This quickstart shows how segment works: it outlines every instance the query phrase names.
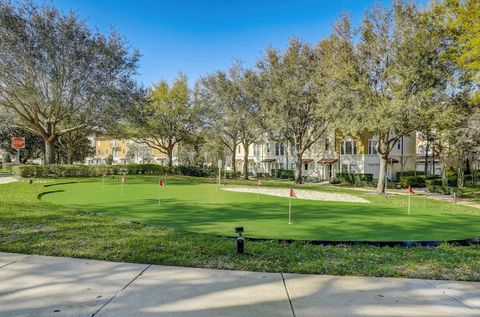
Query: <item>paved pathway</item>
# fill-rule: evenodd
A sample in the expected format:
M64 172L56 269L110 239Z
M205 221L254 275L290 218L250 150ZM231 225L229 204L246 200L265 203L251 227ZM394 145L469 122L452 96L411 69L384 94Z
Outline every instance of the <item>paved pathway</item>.
M219 316L286 316L290 317L355 316L480 316L480 283L474 283L405 279L327 276L229 271L137 264L131 264L79 259L0 253L0 316L136 316L208 317Z
M12 182L16 182L19 180L15 178L11 176L13 175L12 174L4 173L0 173L0 184L10 183Z

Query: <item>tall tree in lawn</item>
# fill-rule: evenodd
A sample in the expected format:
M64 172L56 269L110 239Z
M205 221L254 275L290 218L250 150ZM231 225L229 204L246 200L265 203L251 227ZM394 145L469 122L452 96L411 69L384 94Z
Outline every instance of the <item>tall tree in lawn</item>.
M465 184L465 168L467 161L470 157L480 154L480 108L473 108L466 102L467 98L458 98L449 103L445 112L450 115L442 121L447 125L440 130L440 134L443 144L443 154L446 158L446 161L449 162L449 166L445 164L442 169L446 171L448 167L454 167L457 175L457 184L459 188L463 188ZM442 178L444 185L448 185L446 175Z
M202 110L202 126L216 139L228 149L231 155L233 173L236 174L236 159L237 149L241 141L241 116L238 110L237 90L231 78L224 72L219 71L215 73L200 79L196 84L195 93L195 99L197 103Z
M465 71L469 79L475 84L475 88L472 94L472 101L479 106L480 102L480 66L480 2L477 0L438 0L432 2L432 15L441 22L446 41L449 44L447 57L455 63L457 67Z
M480 34L474 30L480 26L480 3L473 1L442 0L433 3L429 17L434 27L435 33L442 38L444 47L439 53L442 58L442 63L446 65L449 71L448 82L444 100L441 104L441 109L436 114L434 122L440 138L441 146L442 181L444 186L447 186L447 171L448 167L454 167L457 173L459 186L463 186L464 170L468 156L478 152L478 144L480 144L479 123L479 101L478 86L480 82L480 69L479 65L480 59L480 52L474 43L480 41Z
M58 138L77 130L98 125L105 112L110 113L109 109L121 107L130 102L129 97L137 64L138 52L131 53L123 38L115 33L105 36L91 31L82 20L73 14L66 15L53 7L36 5L31 2L22 3L15 5L8 1L0 0L0 106L13 110L18 118L18 126L42 138L45 144L45 164L54 163L55 153L55 144ZM73 115L77 120L72 120Z
M262 95L262 111L265 115L269 129L274 136L285 139L294 146L296 154L296 161L295 180L298 184L303 182L302 173L302 165L303 155L325 132L335 118L332 114L333 109L331 100L329 100L326 85L328 81L325 75L324 59L322 55L324 51L315 49L293 37L284 54L274 49L268 49L265 58L258 62L261 80L264 84Z
M136 111L132 112L130 117L131 127L130 131L133 138L138 142L142 143L167 155L169 167L173 165L173 156L174 148L181 142L188 142L192 136L198 123L198 108L193 105L191 101L191 93L188 87L186 75L180 74L171 85L164 81L158 82L149 93L146 103L140 103Z
M373 132L377 138L376 149L380 159L380 167L377 193L384 193L386 186L385 181L390 154L396 143L404 136L409 136L420 127L425 110L436 106L441 99L445 90L446 70L440 59L439 51L443 40L436 35L430 22L425 13L421 12L411 3L406 4L401 1L395 1L390 9L377 5L365 14L360 30L360 38L357 46L360 80L363 90L358 103L357 114L363 120L356 120L359 124L358 128Z
M230 69L231 77L235 91L237 103L236 104L236 111L239 116L240 141L244 149L244 159L243 172L245 180L249 180L249 146L258 141L260 136L266 132L266 128L263 123L264 119L260 104L261 95L263 91L261 82L259 75L252 70L244 70L237 64Z

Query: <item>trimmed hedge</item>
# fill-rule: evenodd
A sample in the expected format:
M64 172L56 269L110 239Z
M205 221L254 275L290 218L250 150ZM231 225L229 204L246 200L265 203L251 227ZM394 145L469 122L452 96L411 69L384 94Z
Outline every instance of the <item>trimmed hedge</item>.
M188 176L201 177L208 177L217 175L218 171L218 169L214 167L205 165L180 165L175 167L176 173L177 174Z
M415 176L421 176L425 175L424 171L420 171L408 170L403 172L403 176L402 176L402 172L396 172L396 179L400 179L402 177Z
M223 173L225 177L225 178L229 179L233 179L240 178L241 174L241 172L240 171L236 171L235 173L232 171L224 171L224 173Z
M373 180L373 174L368 173L364 174L358 173L337 173L334 177L343 183L354 184L363 184L367 182L372 182Z
M104 174L111 175L127 174L134 175L139 175L141 174L150 175L179 174L192 176L205 175L198 172L199 167L188 168L184 166L180 167L172 167L153 164L130 164L128 165L114 165L110 166L106 165L49 165L45 166L41 165L26 165L14 166L12 170L14 175L29 178L35 177L39 178L62 177L91 177L100 176Z
M455 187L446 186L430 185L432 186L427 186L427 190L430 192L435 193L446 195L451 195L455 192L460 197L463 193L464 192L460 189Z
M293 180L294 178L294 170L280 169L276 169L278 170L273 170L272 173L276 178L285 179L289 179Z
M400 183L402 187L409 187L407 186L416 187L425 187L426 183L425 177L421 176L405 176L400 178Z

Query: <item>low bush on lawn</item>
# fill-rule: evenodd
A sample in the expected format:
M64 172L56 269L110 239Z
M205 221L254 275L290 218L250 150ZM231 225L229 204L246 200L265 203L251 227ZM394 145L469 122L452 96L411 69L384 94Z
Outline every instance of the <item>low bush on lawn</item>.
M176 174L187 176L200 177L208 177L212 176L217 175L218 171L218 169L214 167L210 166L202 165L180 165L175 167L174 167Z
M354 185L363 185L367 183L369 183L373 181L373 174L367 173L363 174L359 173L337 173L335 177L343 183L346 183Z
M27 165L15 166L12 168L14 175L26 178L33 178L31 177L44 178L73 177L93 177L105 175L119 175L123 174L138 175L163 175L167 173L172 174L177 174L191 176L209 176L210 174L203 168L183 166L175 167L164 166L153 164L130 164L128 165L114 165L110 166L106 165L49 165L45 166L41 165Z
M463 195L463 191L460 189L455 187L436 185L429 185L431 186L427 186L427 190L432 193L436 193L444 195L453 195L453 193L456 193L458 197L462 196Z
M405 176L400 178L400 183L402 187L409 187L407 186L416 187L425 187L426 183L426 181L424 177L422 176Z

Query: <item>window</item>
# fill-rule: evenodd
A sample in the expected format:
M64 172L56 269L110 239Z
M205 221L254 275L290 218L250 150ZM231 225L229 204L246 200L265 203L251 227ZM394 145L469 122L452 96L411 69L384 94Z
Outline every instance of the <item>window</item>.
M270 143L267 143L266 146L266 153L270 153Z
M295 170L296 168L296 164L295 163L291 163L291 170Z
M349 165L343 164L341 166L341 172L344 173L348 173L348 166Z
M357 154L357 148L356 141L345 141L341 142L341 154Z
M275 145L275 155L278 156L280 155L280 145L281 144L277 143Z
M279 167L280 169L284 169L284 163L279 163Z
M254 155L256 156L260 155L260 148L258 144L254 144L253 148L254 150Z
M368 142L368 154L374 155L372 154L377 154L376 146L377 142L378 141L374 140L370 139Z
M238 150L237 153L240 154L241 152L241 146L238 146Z
M356 173L358 172L357 167L356 165L350 165L350 173Z
M306 163L304 165L304 170L307 171L308 169L308 165L310 164Z
M402 146L402 139L401 139L397 141L397 149L400 150Z
M325 138L325 151L329 151L330 149L330 142L329 138Z
M293 155L291 156L295 155L295 146L292 144L290 147L290 155Z
M280 145L280 155L283 155L281 156L285 155L284 146L284 145L282 142Z

